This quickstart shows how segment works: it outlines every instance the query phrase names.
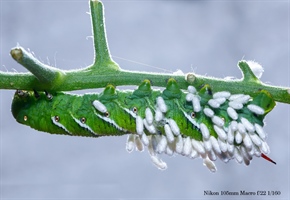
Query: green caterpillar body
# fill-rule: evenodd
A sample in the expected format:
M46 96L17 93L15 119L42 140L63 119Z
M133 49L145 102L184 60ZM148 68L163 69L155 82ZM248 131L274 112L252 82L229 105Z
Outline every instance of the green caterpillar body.
M248 165L253 155L258 156L269 153L269 149L265 141L265 134L262 129L264 117L274 108L275 102L267 91L262 90L252 97L241 94L233 95L226 91L213 93L209 85L202 86L198 91L190 85L187 91L180 90L177 83L174 79L169 79L166 87L163 91L151 89L150 80L144 80L140 86L134 91L117 91L114 86L108 85L102 93L78 95L59 92L50 93L31 91L17 91L12 102L12 114L18 122L29 126L37 130L57 134L94 137L113 135L120 135L129 134L127 144L127 150L131 152L135 145L139 150L143 150L143 145L147 146L153 163L162 169L166 168L166 164L158 158L156 154L165 153L172 156L173 152L193 158L201 156L206 166L212 171L216 170L213 163L217 156L226 162L233 158Z

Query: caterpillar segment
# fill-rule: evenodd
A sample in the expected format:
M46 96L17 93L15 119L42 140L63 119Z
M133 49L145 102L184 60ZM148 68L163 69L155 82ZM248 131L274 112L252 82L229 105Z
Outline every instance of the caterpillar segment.
M202 158L204 165L212 172L216 171L214 161L218 158L225 162L234 159L239 163L249 165L254 156L264 158L275 163L265 155L269 153L269 147L266 142L266 134L263 129L265 116L274 108L275 102L268 91L262 90L252 96L241 94L232 94L226 91L213 92L210 86L206 84L199 88L189 86L187 91L181 90L174 78L168 80L167 87L162 91L152 89L150 81L145 79L135 91L119 91L112 85L108 85L101 94L90 94L78 95L60 92L16 91L12 104L12 114L18 122L38 130L55 134L64 134L72 136L85 136L89 137L128 135L126 146L127 152L132 152L134 148L139 151L143 151L146 145L152 161L159 169L167 169L166 163L159 158L157 154L166 154L170 156L174 154L179 154L193 159Z

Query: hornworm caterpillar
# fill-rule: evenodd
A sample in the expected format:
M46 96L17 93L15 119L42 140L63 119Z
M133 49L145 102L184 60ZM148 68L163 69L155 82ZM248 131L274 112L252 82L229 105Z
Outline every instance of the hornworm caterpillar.
M134 147L141 151L147 146L153 163L160 169L166 169L166 164L156 155L164 153L170 155L176 153L192 158L202 157L204 164L212 171L217 171L214 162L218 157L226 163L231 159L235 159L240 163L244 162L247 166L254 156L263 157L269 153L269 148L265 140L266 135L262 128L264 117L275 107L275 102L268 91L262 90L252 97L242 94L231 94L226 91L214 93L209 85L204 85L200 88L188 87L188 91L180 90L176 81L172 78L168 80L167 87L162 91L152 90L150 80L144 80L135 91L119 91L114 86L108 85L101 94L92 94L77 95L60 92L51 93L31 91L17 91L13 99L12 110L13 115L18 122L29 126L37 130L57 134L64 134L74 136L81 136L96 137L112 135L121 135L128 134L128 139L126 147L130 153Z

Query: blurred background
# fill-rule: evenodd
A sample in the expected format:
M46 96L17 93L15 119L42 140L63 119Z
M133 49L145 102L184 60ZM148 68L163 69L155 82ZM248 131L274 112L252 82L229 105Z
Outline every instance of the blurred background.
M10 112L10 106L14 91L0 90L1 172L1 199L8 199L125 199L289 199L289 105L278 103L276 107L266 118L265 130L268 134L267 140L271 150L270 157L276 161L277 165L255 157L249 167L240 164L233 160L226 164L220 161L215 161L218 171L214 174L202 165L202 159L192 160L178 155L173 157L161 156L168 166L167 171L160 171L152 164L147 151L127 153L125 149L126 136L119 137L87 138L52 135L34 130L17 123ZM153 72L173 72L179 69L186 73L193 71L198 74L223 78L229 76L241 78L241 74L236 64L240 59L255 60L263 66L265 71L261 80L272 85L289 86L289 1L138 1L104 1L107 35L112 57L123 69ZM33 51L37 58L48 64L63 69L76 69L90 65L93 61L93 46L88 1L63 0L59 1L47 0L14 1L0 0L1 33L0 70L9 71L26 72L24 68L16 63L9 55L10 49L18 44ZM282 194L278 196L205 196L205 190L239 192L243 190L250 192L265 191L278 191Z

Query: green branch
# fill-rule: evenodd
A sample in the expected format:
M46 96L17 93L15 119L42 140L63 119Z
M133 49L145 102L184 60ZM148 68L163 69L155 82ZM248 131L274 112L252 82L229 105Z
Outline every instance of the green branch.
M14 89L48 91L68 91L95 88L103 88L109 83L116 86L125 85L139 85L145 78L150 80L154 86L165 87L168 79L173 78L177 80L181 89L186 89L188 85L192 85L198 88L205 84L209 84L212 88L214 92L227 90L233 94L240 93L247 94L254 96L262 89L269 91L275 101L286 103L290 104L290 88L273 86L262 83L255 75L246 61L241 61L237 64L241 70L243 77L242 79L228 80L202 76L196 74L190 73L185 76L181 75L154 73L127 71L123 70L112 60L109 49L106 37L105 25L103 11L103 6L101 2L96 0L90 0L90 4L95 53L95 59L92 65L84 69L67 71L48 66L42 63L31 54L20 47L12 48L11 53L12 57L32 73L22 73L0 72L0 89Z

